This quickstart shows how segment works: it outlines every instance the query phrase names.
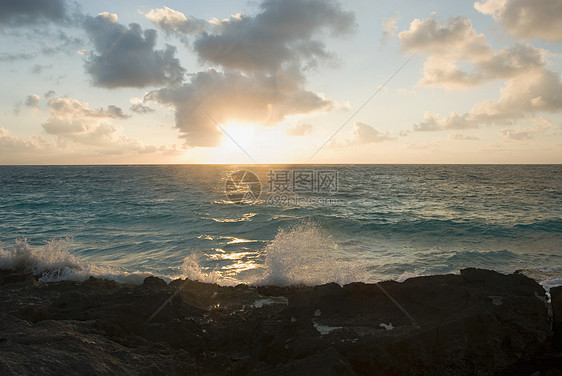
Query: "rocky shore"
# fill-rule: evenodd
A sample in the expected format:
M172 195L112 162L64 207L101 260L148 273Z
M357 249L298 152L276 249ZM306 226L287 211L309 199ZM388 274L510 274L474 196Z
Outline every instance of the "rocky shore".
M412 278L400 283L391 281L374 284L353 283L343 286L336 285L276 287L272 286L246 286L226 287L186 280L175 280L168 284L155 277L146 278L143 285L126 285L94 278L81 282L38 283L34 277L7 271L0 271L0 375L400 375L561 375L562 368L562 287L551 289L552 304L548 303L544 288L522 274L503 275L489 270L465 269L458 275L442 275Z

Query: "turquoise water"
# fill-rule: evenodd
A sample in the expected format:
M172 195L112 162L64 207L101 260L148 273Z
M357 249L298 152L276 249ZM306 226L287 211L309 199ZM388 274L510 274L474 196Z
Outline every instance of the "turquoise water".
M82 279L92 275L124 281L139 281L148 273L170 278L187 277L227 284L245 282L274 284L398 280L417 275L457 272L460 268L472 266L489 268L504 272L526 269L557 279L562 274L562 165L390 165L284 166L166 165L159 166L0 166L0 266L26 269L43 274L44 280ZM255 173L261 183L260 199L234 203L224 193L230 174L242 169ZM322 188L318 176L338 178Z

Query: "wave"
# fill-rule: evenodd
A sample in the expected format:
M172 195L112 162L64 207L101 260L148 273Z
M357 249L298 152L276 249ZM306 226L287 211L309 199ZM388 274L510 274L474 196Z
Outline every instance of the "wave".
M91 277L113 280L120 283L126 283L141 284L150 273L130 272L100 264L89 263L71 254L68 250L71 241L70 237L48 241L43 247L33 247L24 239L17 239L13 248L7 250L0 246L0 269L5 269L36 276L39 282L56 282L64 280L73 280L78 281L85 280Z
M199 253L193 253L185 258L181 270L185 277L204 282L226 285L235 285L241 283L256 285L276 285L280 286L295 285L315 285L333 282L343 284L365 280L361 270L366 270L346 258L330 234L310 222L301 223L286 229L280 229L275 237L265 248L265 257L263 265L257 265L251 273L235 276L228 276L215 270L208 270L203 266L205 263L203 255Z
M552 220L539 221L534 223L526 224L519 224L515 226L516 228L530 230L534 231L551 232L562 232L562 219L550 219Z
M509 249L490 250L438 248L424 249L409 248L395 249L392 242L378 249L375 243L363 244L364 239L352 244L337 238L338 234L333 228L321 226L312 221L287 221L271 241L246 239L229 236L202 236L213 240L222 239L224 249L212 248L205 252L200 249L186 249L179 254L167 254L150 252L151 260L147 265L153 273L127 270L93 262L69 252L73 240L68 238L52 240L41 246L32 246L24 239L16 240L14 246L9 249L0 246L0 269L8 269L36 276L40 282L54 282L64 280L87 280L90 276L125 283L140 284L150 274L159 276L169 281L173 278L185 278L224 285L248 284L259 285L315 285L333 282L343 285L352 282L374 282L386 279L404 280L415 276L451 273L457 273L460 269L468 267L493 268L500 272L511 273L524 267L540 271L556 273L530 276L546 287L562 284L562 269L550 269L554 265L560 265L559 260L548 254L534 253L516 253ZM139 265L146 261L146 253L125 255L132 259L137 258ZM149 264L157 259L166 265Z

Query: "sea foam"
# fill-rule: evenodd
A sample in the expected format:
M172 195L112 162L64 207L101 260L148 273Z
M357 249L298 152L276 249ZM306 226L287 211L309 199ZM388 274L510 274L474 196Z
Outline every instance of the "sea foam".
M280 229L275 237L264 249L265 257L263 265L257 265L254 273L244 276L228 277L214 270L206 271L203 265L203 256L199 253L193 253L185 258L181 269L184 277L204 282L231 285L242 283L257 285L277 285L282 286L303 284L304 285L315 285L333 282L344 284L364 280L363 269L345 257L343 252L338 246L337 242L326 231L311 223L307 222L285 229Z
M26 239L16 239L13 248L7 250L0 244L0 269L6 269L36 276L39 282L56 282L64 280L73 280L77 281L86 280L91 276L104 279L109 279L121 283L129 283L140 284L150 274L137 272L129 272L101 264L90 263L73 255L68 251L71 243L70 237L48 241L43 246L37 247L31 246Z

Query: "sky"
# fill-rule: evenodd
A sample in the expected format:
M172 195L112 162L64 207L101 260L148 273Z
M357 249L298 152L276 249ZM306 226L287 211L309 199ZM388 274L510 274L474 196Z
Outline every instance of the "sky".
M562 163L562 0L495 0L465 1L276 0L244 1L233 0L143 1L0 0L0 164L322 163Z

